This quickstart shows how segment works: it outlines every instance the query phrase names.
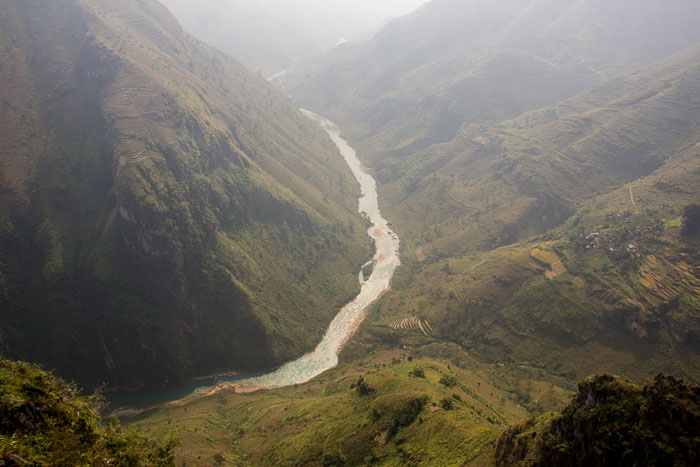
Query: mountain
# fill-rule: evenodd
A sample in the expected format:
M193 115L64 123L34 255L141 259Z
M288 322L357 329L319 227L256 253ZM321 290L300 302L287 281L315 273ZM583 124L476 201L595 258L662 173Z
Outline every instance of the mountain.
M548 106L631 69L654 62L700 41L700 33L692 20L700 13L698 2L683 0L662 3L652 0L622 0L613 5L602 0L515 0L499 1L477 0L434 0L411 15L393 21L368 43L345 47L296 68L283 78L283 85L302 106L324 114L339 123L371 164L386 154L404 155L453 138L463 123L494 122L512 118L526 111Z
M338 308L358 290L357 270L370 256L370 241L357 211L358 186L330 139L264 80L221 53L187 35L163 6L153 0L60 0L52 1L5 1L0 16L0 286L0 350L7 356L40 362L85 385L132 387L175 385L192 377L233 370L253 371L272 367L313 348Z
M434 339L452 341L483 361L539 365L547 371L573 380L604 371L626 375L639 382L660 372L677 374L697 383L700 360L698 340L700 277L696 238L682 233L682 212L699 201L697 160L700 122L700 34L687 19L700 13L698 2L628 2L517 0L504 2L435 0L414 14L393 22L367 44L344 48L285 76L285 85L297 102L337 120L378 182L382 207L402 241L402 268L397 271L391 290L374 308L362 332L365 340L378 344L388 341L424 345ZM394 329L407 318L429 322L434 333L425 337L417 330Z
M697 383L700 366L700 310L696 298L700 290L698 237L685 234L682 228L684 210L698 201L700 105L700 48L695 47L629 75L622 75L560 103L495 125L464 125L455 140L433 146L406 158L386 158L376 165L387 213L404 244L404 268L397 273L391 291L376 307L365 330L376 339L405 339L416 331L393 330L391 324L413 316L429 321L435 333L429 338L449 339L484 361L532 364L573 380L601 372L621 373L639 382L660 372L677 374Z
M407 155L387 154L374 165L374 172L383 188L383 199L393 218L401 219L403 238L416 248L424 246L450 256L502 246L561 225L580 207L594 198L659 170L677 154L690 150L700 138L698 131L698 91L700 47L696 46L674 56L628 74L623 74L554 105L496 124L464 124L454 139ZM439 202L440 210L432 209Z

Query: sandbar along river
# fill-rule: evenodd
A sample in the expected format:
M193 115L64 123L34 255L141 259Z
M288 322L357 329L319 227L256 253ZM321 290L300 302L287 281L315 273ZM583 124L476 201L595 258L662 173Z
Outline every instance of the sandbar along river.
M355 151L340 135L340 131L334 123L309 111L302 111L311 119L318 122L333 140L361 187L361 195L359 199L359 212L368 218L372 224L367 233L375 242L374 268L369 278L365 280L360 272L361 291L352 301L343 307L330 324L322 340L313 351L268 373L246 377L233 377L216 380L203 380L175 390L153 391L141 391L130 395L124 393L106 396L113 407L122 407L126 405L145 406L214 392L229 387L235 387L239 392L261 388L278 388L306 382L338 364L338 354L345 343L352 335L361 323L369 306L389 288L391 279L395 270L400 264L399 254L399 238L391 229L379 210L376 180L363 169Z

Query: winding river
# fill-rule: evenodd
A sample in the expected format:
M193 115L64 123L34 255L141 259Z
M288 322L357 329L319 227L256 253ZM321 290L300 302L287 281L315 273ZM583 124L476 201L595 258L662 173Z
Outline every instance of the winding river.
M336 145L361 187L361 195L359 199L359 212L372 223L367 233L375 242L374 268L369 278L365 279L360 271L359 277L361 285L360 293L349 303L343 307L330 324L322 340L313 351L268 373L247 377L234 377L217 380L203 380L175 390L163 391L144 391L139 393L112 395L107 396L112 407L137 406L144 406L213 393L225 389L234 388L238 391L244 392L264 388L278 388L306 382L337 365L339 352L364 319L368 307L389 288L391 279L395 270L400 264L399 253L399 239L382 216L378 204L377 182L363 168L355 151L341 135L340 131L334 123L309 111L301 110L311 119L319 123Z
M389 288L394 271L399 264L399 238L390 228L387 221L382 217L378 205L378 198L376 180L363 169L355 151L341 136L338 128L334 123L309 111L301 110L310 118L320 123L336 145L361 187L361 196L359 200L359 211L370 220L372 225L367 233L375 242L374 268L369 278L365 281L360 271L361 290L354 300L343 307L330 324L323 338L314 351L284 365L272 372L257 377L242 379L234 382L237 389L256 388L277 388L306 382L338 364L338 355L343 345L352 335L364 318L367 308Z

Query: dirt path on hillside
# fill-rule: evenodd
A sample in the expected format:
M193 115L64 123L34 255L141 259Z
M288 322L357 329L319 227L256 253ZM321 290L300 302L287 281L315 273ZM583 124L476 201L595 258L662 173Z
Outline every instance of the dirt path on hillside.
M631 202L633 206L635 214L638 214L639 212L637 205L635 201L633 193L632 186L630 186L629 189L629 193Z

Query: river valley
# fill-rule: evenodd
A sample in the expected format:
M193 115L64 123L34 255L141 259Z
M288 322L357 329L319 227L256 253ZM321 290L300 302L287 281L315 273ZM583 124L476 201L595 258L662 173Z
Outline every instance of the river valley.
M360 273L361 291L353 300L342 308L330 324L322 340L313 351L270 372L258 375L234 376L223 378L213 377L199 380L181 388L156 391L143 391L108 394L107 398L112 408L123 407L147 407L183 399L209 394L228 389L244 392L268 388L278 388L306 382L337 365L339 352L361 323L370 305L389 289L395 269L400 265L399 253L400 239L391 229L387 220L382 217L378 204L377 184L373 177L363 169L355 151L341 135L340 129L332 122L309 111L301 110L309 118L319 123L336 145L360 185L359 212L372 223L367 233L375 242L374 268L367 279Z

